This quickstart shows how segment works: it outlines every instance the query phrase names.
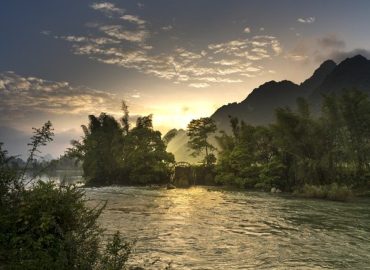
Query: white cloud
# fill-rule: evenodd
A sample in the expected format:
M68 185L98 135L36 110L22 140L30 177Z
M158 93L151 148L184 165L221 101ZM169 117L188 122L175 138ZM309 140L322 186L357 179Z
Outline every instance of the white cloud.
M188 85L189 87L198 88L206 88L210 86L208 83L192 83Z
M276 37L270 36L255 36L251 39L245 39L235 40L224 43L215 44L211 44L207 47L216 54L224 54L238 58L245 58L252 61L263 60L261 59L269 58L273 55L277 55L281 53L282 49L279 42ZM255 48L264 46L265 50L259 50Z
M202 81L214 83L240 83L244 81L240 79L225 78L223 77L198 77L197 80Z
M253 67L249 67L245 70L251 72L257 72L261 70L260 68Z
M128 21L132 23L134 23L141 26L142 24L143 26L146 22L146 21L139 18L138 16L132 15L127 14L127 15L122 16L121 19Z
M308 56L304 55L294 54L288 54L284 57L287 59L294 61L301 62L299 61L304 61L308 59Z
M118 66L129 69L134 69L142 73L179 83L191 82L188 86L201 88L208 87L210 83L240 83L247 77L253 77L263 74L263 67L255 65L258 61L266 60L281 54L282 50L279 40L275 36L259 35L248 38L229 40L220 43L210 44L206 47L195 50L191 50L184 47L175 47L161 53L150 43L152 36L147 27L148 23L144 20L135 15L121 14L123 10L108 2L93 4L92 8L111 13L106 15L112 18L112 11L115 15L114 19L129 22L133 24L128 28L124 25L116 23L112 24L102 23L89 25L89 35L81 36L74 35L58 36L54 37L72 43L73 54L84 55L93 60L103 63ZM173 29L172 25L161 27L164 32ZM246 27L246 32L250 32L250 28Z
M47 36L51 34L51 31L47 30L42 30L40 33Z
M316 18L314 17L308 17L306 18L298 18L297 21L301 23L310 24L314 23L316 20Z
M240 61L238 60L229 60L223 59L221 60L212 62L215 64L223 66L231 66L240 64Z
M125 30L121 25L105 25L100 27L101 32L102 31L106 34L110 36L119 40L125 40L133 42L142 42L149 36L149 32L145 30L135 30L133 31L129 30Z
M15 116L23 117L28 114L33 114L37 112L41 113L64 114L69 114L73 115L83 113L98 113L102 111L108 112L113 108L119 108L119 100L111 93L89 88L85 86L77 86L71 85L67 82L59 82L44 80L40 78L32 77L24 77L13 72L0 73L0 105L3 117L7 117L11 114Z
M168 26L163 26L161 29L164 31L169 31L173 29L173 26L171 25L166 25Z
M98 3L93 3L91 6L92 9L97 10L108 13L116 13L121 14L125 12L125 10L120 8L117 8L113 3L107 2L102 2Z
M244 33L250 33L251 31L250 27L245 27L244 29Z

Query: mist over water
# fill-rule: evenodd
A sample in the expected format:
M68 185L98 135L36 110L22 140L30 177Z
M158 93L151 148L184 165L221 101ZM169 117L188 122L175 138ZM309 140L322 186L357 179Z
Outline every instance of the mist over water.
M347 203L342 203L316 200L298 199L285 195L251 192L227 191L215 188L201 187L171 190L130 187L106 187L102 188L87 188L86 193L91 205L107 199L107 205L100 218L101 226L106 229L106 234L111 234L118 230L130 240L136 239L135 251L131 263L161 259L152 268L157 269L172 260L175 269L370 269L370 199L360 199Z

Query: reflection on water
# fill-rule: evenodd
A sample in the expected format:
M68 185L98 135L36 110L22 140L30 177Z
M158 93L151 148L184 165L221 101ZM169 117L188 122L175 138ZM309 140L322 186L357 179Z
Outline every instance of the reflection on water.
M106 187L86 190L92 204L102 200L109 200L100 220L102 226L107 229L107 234L113 234L117 229L130 239L137 239L133 261L145 259L153 261L158 258L164 263L172 261L175 269L344 269L370 269L370 200L364 200L348 203L342 203L314 200L295 199L291 197L249 192L224 191L214 188L198 187L187 189L177 189L173 190L126 187Z

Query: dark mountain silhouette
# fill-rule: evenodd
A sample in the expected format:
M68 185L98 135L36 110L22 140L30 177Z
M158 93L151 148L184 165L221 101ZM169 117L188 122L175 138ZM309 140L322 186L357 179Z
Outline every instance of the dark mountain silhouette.
M235 116L251 124L267 124L273 120L273 111L276 107L289 105L292 104L301 93L299 86L289 81L279 81L281 82L272 81L268 82L253 90L251 94L246 99L240 103L234 103L226 105L218 109L212 116L219 126L223 127L229 123L229 116Z
M303 90L307 92L306 94L309 94L312 89L315 89L319 87L323 82L328 75L335 69L337 65L336 64L333 60L327 60L320 65L318 69L316 69L312 76L308 79L306 80L300 85Z
M243 101L240 103L232 103L221 107L211 116L217 123L220 128L228 130L229 125L229 115L234 116L251 124L260 124L264 125L270 123L274 120L274 111L277 107L294 106L297 98L300 97L307 97L311 94L313 90L320 86L328 75L336 68L336 64L331 59L321 64L311 77L299 85L293 83L293 82L285 80L280 82L272 81L268 82L253 90L249 96Z
M229 116L233 116L250 124L259 125L265 125L274 122L274 112L276 108L288 106L295 109L297 97L302 97L307 98L311 105L313 105L313 113L319 111L321 100L323 94L340 94L345 89L351 89L355 88L361 90L370 94L370 60L360 55L346 59L337 65L334 61L330 60L325 61L315 71L312 76L299 85L287 80L278 82L274 81L267 82L255 89L248 95L246 99L239 103L230 103L221 107L211 116L216 122L220 130L230 131L230 125ZM169 146L173 149L175 144L181 142L181 146L175 149L175 156L178 161L187 160L186 147L187 137L184 131L181 135L174 137Z
M345 89L350 89L355 88L366 92L370 92L370 60L360 55L358 55L351 58L348 58L341 62L332 72L328 74L324 80L319 86L312 90L312 94L310 96L310 100L315 103L318 103L321 98L322 94L329 94L331 93L338 94Z
M227 130L229 129L229 115L236 117L250 124L261 125L270 124L274 119L274 110L279 107L283 107L288 106L294 108L298 97L306 97L312 105L315 112L320 106L321 98L323 94L338 94L345 89L350 89L354 88L370 93L370 61L360 55L358 55L351 58L347 58L338 65L333 60L328 60L322 63L309 79L298 85L286 80L278 82L272 81L266 83L255 89L248 95L246 99L239 103L233 103L220 107L212 116L220 128Z

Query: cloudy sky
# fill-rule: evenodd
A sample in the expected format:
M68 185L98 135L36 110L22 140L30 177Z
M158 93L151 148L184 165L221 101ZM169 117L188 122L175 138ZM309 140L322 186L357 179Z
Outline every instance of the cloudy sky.
M33 126L39 126L47 120L51 120L55 126L56 141L46 150L57 157L67 145L69 140L80 136L80 125L86 122L88 114L97 114L103 111L119 116L120 112L120 100L124 98L128 102L132 116L153 113L155 126L163 132L171 128L184 128L191 119L211 115L220 105L242 100L256 87L265 81L287 79L299 83L309 76L320 63L329 58L338 61L359 52L367 56L370 45L369 15L370 1L347 1L343 0L309 1L284 0L276 1L254 0L126 0L105 2L66 0L61 1L39 0L32 1L6 0L0 2L0 141L4 141L13 154L22 152Z

